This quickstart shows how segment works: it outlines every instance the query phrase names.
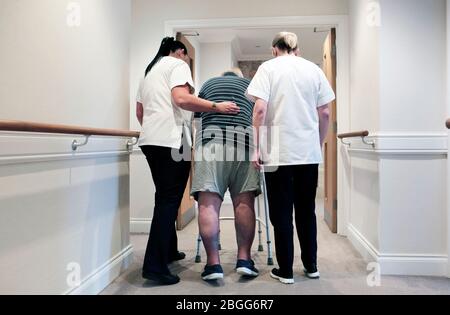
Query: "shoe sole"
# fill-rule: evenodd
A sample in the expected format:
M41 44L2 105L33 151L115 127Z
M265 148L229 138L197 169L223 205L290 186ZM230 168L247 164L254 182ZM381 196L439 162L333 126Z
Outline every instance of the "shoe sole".
M224 275L220 273L214 273L209 275L201 278L205 281L212 281L219 280L224 278Z
M153 276L151 276L143 275L142 278L146 280L154 282L158 284L167 286L179 284L181 280L179 279L176 281L165 281Z
M291 285L289 284L293 284L295 283L294 279L288 279L280 277L275 275L271 272L270 275L273 279L279 280L281 283Z
M251 270L251 269L244 267L239 267L241 268L237 268L236 271L239 275L243 276L252 277L258 277L259 275L260 274L256 272Z
M310 279L315 280L320 279L320 272L313 273L309 273L305 271L304 272L305 276Z

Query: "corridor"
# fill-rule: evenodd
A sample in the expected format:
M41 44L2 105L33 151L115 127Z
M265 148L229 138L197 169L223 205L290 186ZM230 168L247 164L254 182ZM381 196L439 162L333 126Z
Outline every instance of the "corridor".
M0 295L257 295L450 295L450 0L220 0L0 0ZM234 272L237 248L233 222L221 222L222 260L225 278L213 285L200 278L207 258L202 244L202 263L195 263L198 228L198 205L189 192L208 192L205 203L212 208L222 199L226 200L221 216L232 216L231 197L223 192L234 185L241 207L241 272L256 275L248 255L253 217L248 211L253 196L247 193L260 191L258 175L250 160L228 169L206 163L193 163L170 151L187 153L201 141L209 142L221 132L230 129L243 137L227 137L250 151L252 137L261 140L261 160L278 170L266 177L271 197L273 222L284 228L277 229L287 263L267 267L267 249L258 253L258 234L253 245L254 259L261 275L252 281L242 279ZM308 280L302 273L298 240L296 235L294 285L286 286L272 279L270 273L286 283L292 282L290 241L283 234L288 224L291 199L301 211L305 259L310 277L321 275L320 280ZM215 251L217 224L214 209L202 217L206 247ZM157 286L143 279L141 272L151 224L158 225L146 277L172 286ZM188 256L167 268L165 251L177 258L172 235L176 213L180 248ZM312 212L319 163L318 205L319 239L318 263L316 267L316 233ZM223 277L216 259L203 277L208 280ZM200 116L214 130L214 135L196 127L194 118ZM272 232L272 249L276 250Z

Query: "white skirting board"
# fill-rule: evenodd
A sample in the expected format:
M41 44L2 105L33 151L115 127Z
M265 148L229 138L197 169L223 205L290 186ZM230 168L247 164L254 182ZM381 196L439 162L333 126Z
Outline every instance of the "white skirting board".
M151 226L152 220L150 219L136 219L132 218L130 222L130 233L135 234L149 234Z
M133 248L131 244L121 252L96 270L88 276L82 280L81 284L78 288L71 289L64 294L67 295L96 295L100 293L117 278L121 275L123 271L127 269L130 265L132 261L133 257Z
M425 276L448 277L447 269L448 261L448 256L430 255L420 255L398 254L383 254L378 252L374 247L355 227L350 224L348 227L348 237L350 241L368 263L373 262L378 262L380 265L381 275L418 276Z

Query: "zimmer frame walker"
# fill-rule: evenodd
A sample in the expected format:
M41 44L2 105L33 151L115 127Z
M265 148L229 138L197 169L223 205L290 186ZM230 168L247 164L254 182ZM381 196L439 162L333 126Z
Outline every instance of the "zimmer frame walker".
M270 228L269 221L269 208L267 190L266 182L264 173L261 169L261 184L262 194L264 201L264 221L261 217L261 199L259 195L256 202L257 206L257 215L256 220L258 224L258 252L264 252L264 248L262 238L262 227L264 227L266 231L267 247L268 256L267 263L268 266L274 266L273 258L272 245ZM201 263L201 249L202 239L199 233L197 240L196 253L195 263ZM234 221L236 217L220 217L218 221ZM218 249L222 250L219 236L219 242Z

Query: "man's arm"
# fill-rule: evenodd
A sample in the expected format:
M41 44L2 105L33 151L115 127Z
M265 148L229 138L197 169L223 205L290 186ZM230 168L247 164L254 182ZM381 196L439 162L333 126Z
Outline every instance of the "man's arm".
M328 104L318 108L319 121L320 139L320 143L322 147L327 136L329 128L329 119L330 113L329 108L330 104Z
M260 128L264 123L266 118L267 110L268 103L261 99L257 99L254 107L253 118L254 137L254 141L255 153L252 161L254 166L258 169L262 168L261 167L260 158Z

